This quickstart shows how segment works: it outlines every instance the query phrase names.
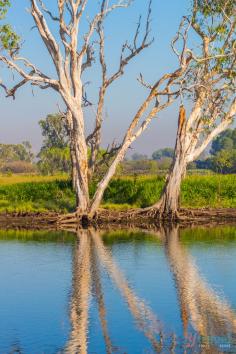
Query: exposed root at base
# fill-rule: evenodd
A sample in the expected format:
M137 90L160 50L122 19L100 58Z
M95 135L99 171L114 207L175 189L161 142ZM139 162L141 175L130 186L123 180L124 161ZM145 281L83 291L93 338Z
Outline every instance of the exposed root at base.
M155 207L143 209L136 209L125 211L99 209L94 218L90 218L77 213L73 213L65 215L60 215L57 213L38 213L0 213L0 224L3 229L7 229L11 228L16 229L32 229L65 230L72 231L91 226L97 228L109 227L113 228L128 227L147 229L162 225L173 223L178 223L182 226L197 225L211 225L236 224L236 208L205 208L191 209L181 208L175 218L172 218L172 223L170 217L166 217L160 216L160 211L155 205Z
M148 222L154 224L159 224L165 222L171 223L180 221L185 218L179 216L179 212L170 213L166 213L156 206L143 209L135 209L124 211L114 211L103 209L99 210L94 217L91 217L87 214L82 214L78 212L67 214L59 217L57 221L57 227L60 229L81 226L84 228L91 226L98 226L102 224L115 223L121 223L130 224L134 223L140 225Z
M137 209L128 211L129 216L132 217L137 217L155 219L153 220L159 221L164 220L173 222L182 220L182 218L185 219L182 215L181 217L179 213L176 209L176 211L167 212L162 208L157 205L155 206L150 207L143 209Z
M155 206L143 209L135 209L123 211L100 209L98 211L94 217L76 212L58 217L56 224L57 229L66 230L93 227L102 227L106 225L126 225L124 226L147 228L151 226L158 226L166 224L191 224L196 223L201 224L221 220L236 221L236 209L195 209L181 209L177 212L167 213L157 206Z
M96 216L91 217L87 214L81 213L77 211L75 212L60 216L57 221L57 227L60 229L69 228L75 226L81 226L84 228L86 228L93 225L93 226L97 224L96 223L97 214L94 215Z

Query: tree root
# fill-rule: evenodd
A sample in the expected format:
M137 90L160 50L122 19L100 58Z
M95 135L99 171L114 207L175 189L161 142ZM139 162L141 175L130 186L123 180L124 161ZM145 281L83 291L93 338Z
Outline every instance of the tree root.
M82 214L78 212L67 214L59 217L57 221L57 227L60 229L65 229L81 226L85 228L89 226L96 226L102 224L114 223L139 224L151 223L154 224L159 224L163 222L177 222L182 219L178 212L170 213L165 213L162 209L157 206L147 208L143 209L133 209L126 211L113 211L102 209L100 209L94 217L91 217L87 214Z
M181 216L178 210L170 211L166 211L164 207L159 203L156 205L142 209L129 210L128 213L130 217L140 217L154 219L158 221L169 221L173 222L185 219L185 217Z
M68 230L70 229L87 228L90 226L97 227L101 227L104 225L119 225L131 225L137 227L142 226L155 225L159 226L165 224L188 223L193 222L196 217L199 219L200 215L204 219L203 211L198 217L199 212L195 214L192 210L181 209L177 211L166 212L162 204L157 204L154 206L143 209L132 209L124 211L119 211L103 209L99 209L96 214L92 217L87 214L76 212L60 216L57 220L57 229L63 229Z

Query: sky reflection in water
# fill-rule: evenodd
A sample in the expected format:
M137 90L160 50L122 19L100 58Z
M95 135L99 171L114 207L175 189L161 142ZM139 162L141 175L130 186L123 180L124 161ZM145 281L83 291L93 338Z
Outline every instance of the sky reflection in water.
M236 267L236 227L221 227L214 229L179 230L175 227L149 233L121 231L108 233L91 230L77 232L76 238L73 234L57 233L0 231L0 353L173 353L205 353L236 352L236 289L234 280Z

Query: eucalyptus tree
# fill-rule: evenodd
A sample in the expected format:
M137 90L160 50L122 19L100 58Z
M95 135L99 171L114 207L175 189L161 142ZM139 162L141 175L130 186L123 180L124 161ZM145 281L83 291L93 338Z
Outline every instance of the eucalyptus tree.
M165 74L152 85L146 84L140 75L140 81L149 91L148 95L140 105L129 126L120 145L116 146L112 145L98 159L101 143L101 130L103 122L104 105L106 92L111 85L124 74L126 66L139 54L151 45L152 41L150 37L151 3L149 3L143 35L141 39L141 17L138 23L133 39L130 43L126 41L122 47L117 70L109 76L105 53L105 47L106 43L104 31L107 16L117 9L126 8L131 4L129 0L110 1L102 0L100 6L88 26L87 30L83 31L82 20L86 18L86 11L88 0L56 0L58 15L52 13L41 0L28 0L31 6L30 11L39 34L55 67L56 77L52 78L45 74L26 58L19 55L19 50L9 51L0 56L0 60L11 70L18 73L23 79L11 89L6 88L7 94L14 96L17 89L27 82L43 89L51 88L60 94L66 106L66 112L65 116L69 130L70 145L77 200L77 211L72 217L76 218L81 215L94 216L101 202L104 192L118 165L125 155L129 147L142 133L154 117L173 102L178 95L179 91L173 92L173 80L182 75L190 63L190 58L183 56L176 70ZM90 103L85 93L84 72L92 66L95 58L100 62L101 72L101 86L99 90L94 129L87 137L85 134L85 121L84 110ZM110 162L106 171L98 184L94 195L90 200L89 191L89 181L101 160L106 161L108 157ZM53 32L49 27L49 20L54 23ZM54 35L57 27L59 35ZM89 149L92 154L87 154Z
M0 53L3 51L7 51L12 55L17 49L19 45L19 36L13 31L12 26L8 24L3 22L11 5L10 1L8 0L1 0L0 3ZM0 87L2 87L7 92L7 88L2 81L0 76Z
M213 139L225 130L231 125L236 114L236 1L222 0L194 0L192 16L183 18L177 35L172 44L173 49L179 59L186 53L192 58L191 63L182 77L177 79L176 84L180 85L181 91L182 105L180 106L178 126L174 158L161 199L148 212L155 213L172 218L178 217L178 211L180 200L180 187L182 179L185 175L187 165L199 157ZM195 49L188 48L188 41L191 32L191 39L195 41ZM178 44L181 39L185 51L179 51ZM191 109L188 115L184 106L186 102Z

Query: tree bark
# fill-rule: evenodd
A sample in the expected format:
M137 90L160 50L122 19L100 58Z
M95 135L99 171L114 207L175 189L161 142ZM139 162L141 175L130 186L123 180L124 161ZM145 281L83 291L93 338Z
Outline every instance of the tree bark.
M82 85L81 82L76 97L76 99L71 96L68 91L62 90L61 94L67 106L67 118L70 134L69 133L70 139L71 160L72 164L72 181L76 196L76 213L83 216L88 214L89 206L89 192L88 169L88 155L86 139L85 134L84 123L84 119L82 107Z
M72 133L75 137L75 166L73 167L75 180L74 181L75 185L76 199L77 200L76 211L80 214L87 214L89 207L89 196L88 175L88 171L87 150L86 142L85 145L82 138L81 140L80 134L76 131Z
M180 196L181 182L186 172L187 163L186 140L186 116L185 109L181 105L179 115L178 130L176 140L175 152L173 162L171 166L163 192L160 201L154 205L154 209L158 209L159 216L173 220L178 218L178 210L180 206Z
M73 190L76 191L77 170L76 167L76 160L75 143L74 143L72 134L73 128L73 121L71 112L68 110L65 117L67 122L68 136L69 134L70 150L71 168L71 177Z
M76 157L75 153L74 148L71 143L70 147L70 151L71 165L71 177L73 190L75 191L76 189L77 171L76 168Z
M72 106L71 108L69 105L68 109L70 111L72 122L72 128L70 131L70 147L71 151L72 173L72 178L73 188L75 189L76 197L76 212L80 215L87 214L89 207L89 203L88 168L88 160L87 147L84 129L83 118L83 112L80 106L76 107Z
M186 172L186 168L187 164L185 155L180 154L180 156L176 156L172 167L169 176L168 176L164 190L160 200L155 206L159 210L159 214L165 218L174 219L178 219L178 212L180 205L180 196L181 182Z

